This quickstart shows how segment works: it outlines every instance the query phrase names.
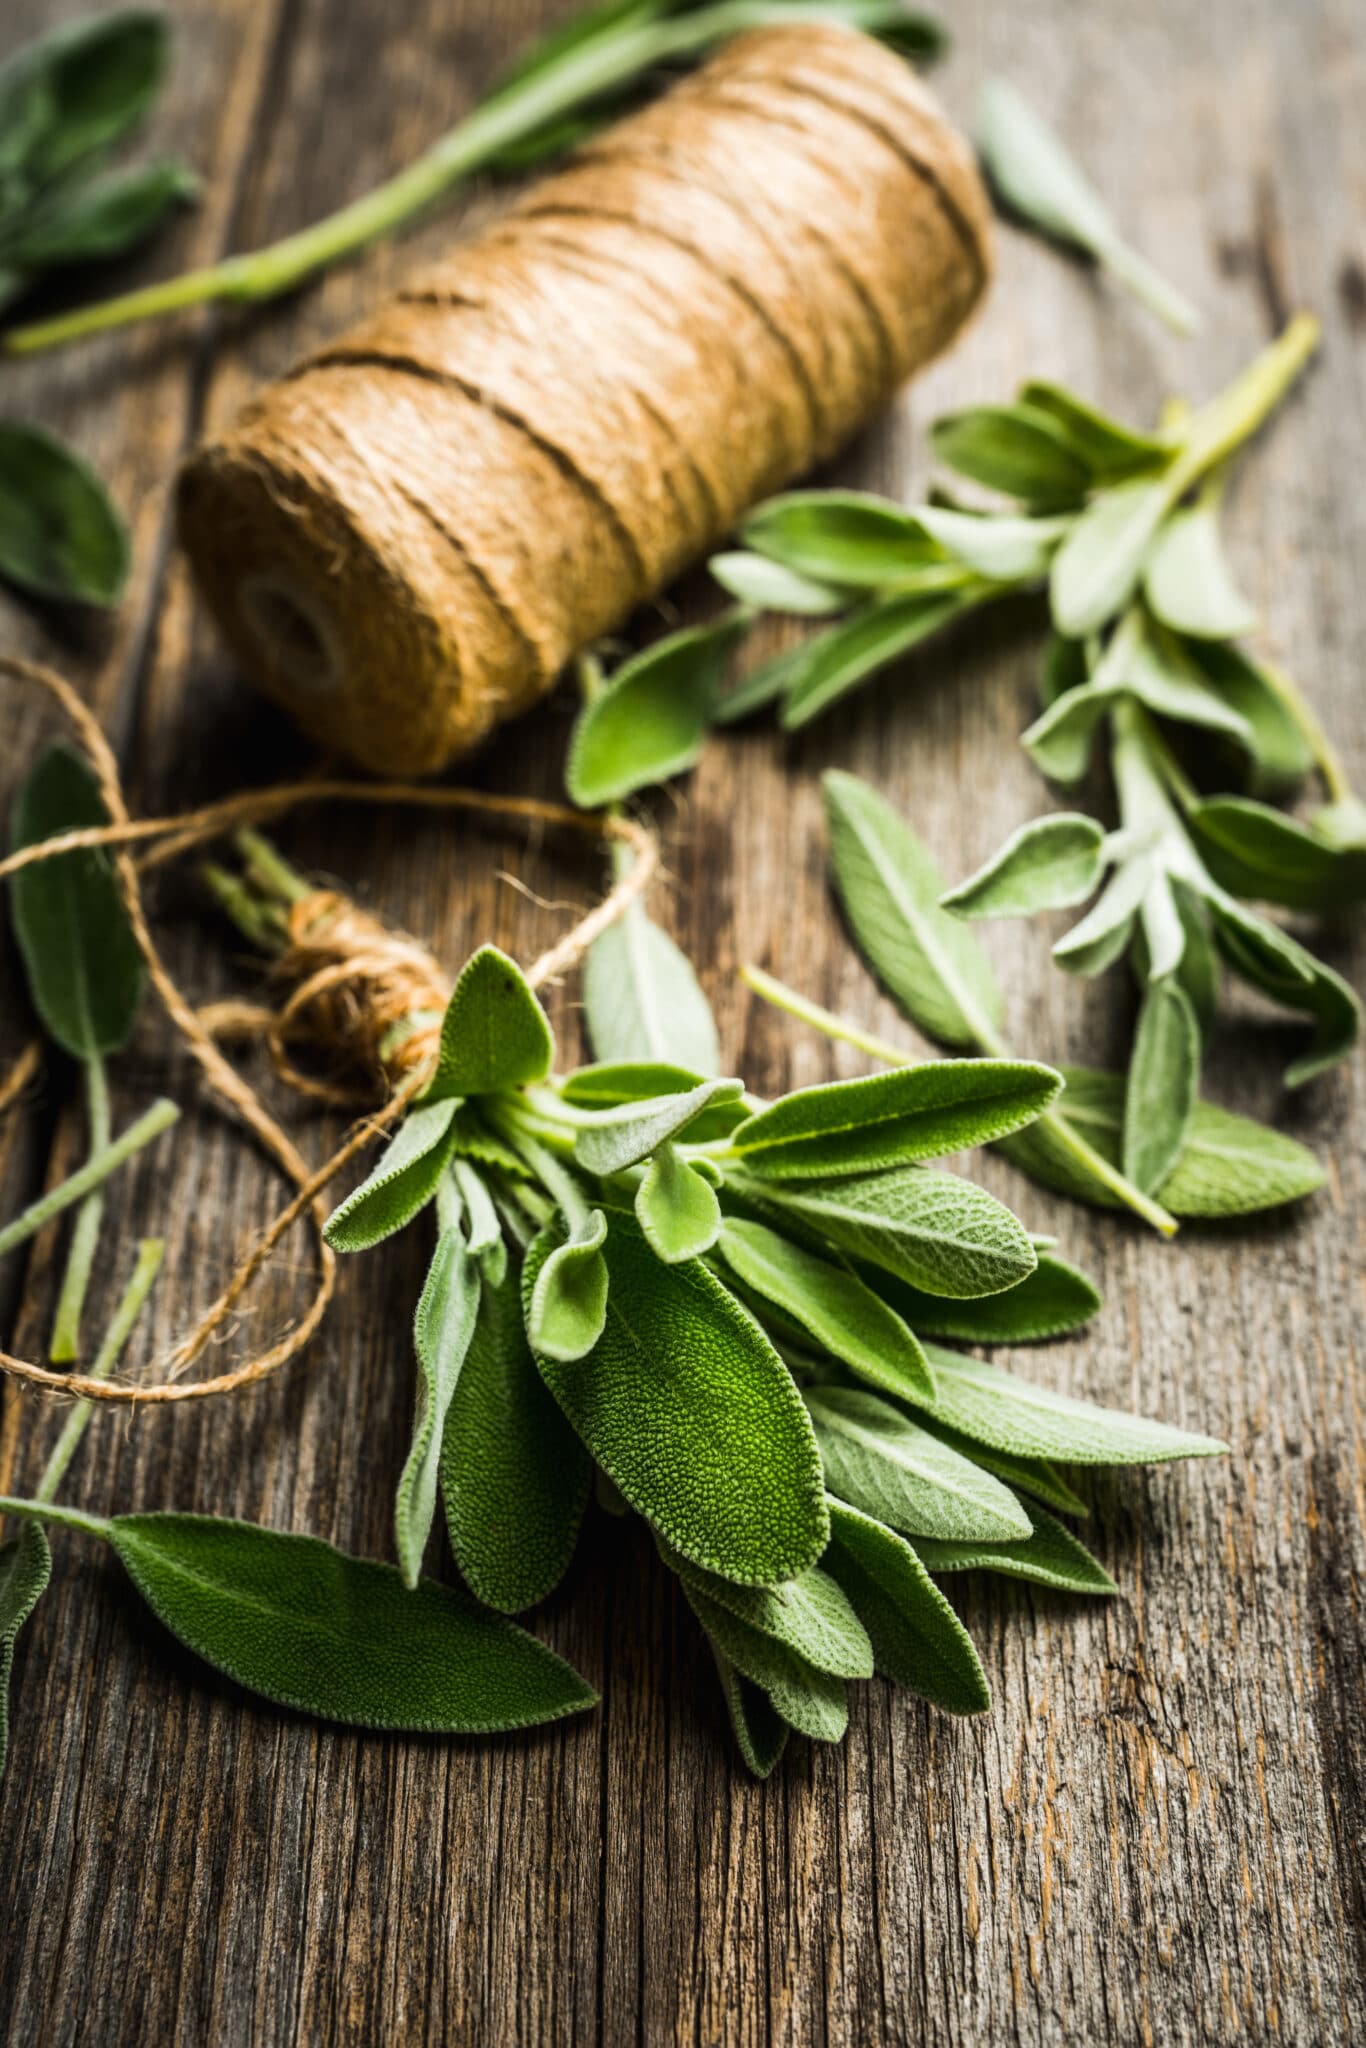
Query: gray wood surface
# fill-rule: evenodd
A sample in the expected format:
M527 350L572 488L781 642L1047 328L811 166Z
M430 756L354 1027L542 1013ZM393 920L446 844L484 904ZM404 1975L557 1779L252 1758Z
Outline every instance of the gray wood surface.
M1098 1484L1092 1535L1123 1596L1103 1608L975 1582L960 1593L996 1694L990 1717L956 1724L878 1683L857 1690L848 1741L833 1751L798 1744L768 1786L749 1783L734 1760L704 1646L639 1535L596 1526L539 1626L603 1691L601 1712L546 1734L476 1744L360 1739L259 1707L179 1654L82 1538L59 1540L53 1588L19 1647L11 1766L0 1792L0 2035L13 2044L571 2042L1334 2043L1365 2038L1361 1062L1287 1101L1275 1080L1290 1033L1249 1010L1222 1038L1211 1077L1222 1100L1281 1118L1331 1162L1324 1196L1288 1219L1182 1237L1175 1247L1047 1197L989 1159L980 1176L1103 1278L1109 1305L1091 1334L1022 1361L1050 1384L1225 1435L1232 1461ZM1145 246L1206 309L1207 334L1182 346L1063 258L1005 231L995 296L967 340L840 468L845 479L907 493L924 482L923 421L947 403L1000 396L1023 373L1054 374L1142 417L1173 387L1205 395L1302 303L1321 313L1327 341L1308 385L1242 466L1231 512L1238 567L1274 650L1292 662L1366 778L1366 240L1366 22L1354 0L965 4L941 90L965 117L983 73L1005 70L1066 130ZM911 1043L852 955L825 893L816 772L829 761L875 778L961 874L1042 800L1016 739L1032 706L1032 633L1005 615L918 658L795 745L760 727L719 740L687 788L658 802L673 880L657 908L696 956L717 1007L728 1064L767 1092L859 1067L752 1002L732 973L748 957ZM69 431L109 475L135 526L137 576L117 620L58 640L0 596L0 640L63 662L117 736L139 806L172 806L296 764L298 744L241 689L194 606L168 536L167 479L199 431L450 238L451 214L281 307L133 333L0 374L0 407ZM533 0L174 0L179 56L158 134L207 173L206 202L135 268L145 276L275 236L360 191L448 124L549 6ZM84 1507L228 1510L383 1555L411 1400L407 1328L422 1252L410 1242L346 1270L336 1313L307 1360L254 1397L93 1426L68 1487ZM288 848L459 959L489 935L527 958L564 920L498 879L505 866L551 903L587 900L597 880L583 854L488 841L452 825L345 814L290 827ZM101 1293L118 1288L144 1229L171 1239L151 1333L159 1348L186 1326L279 1191L234 1130L201 1103L112 1204ZM1116 1050L1132 1020L1120 980L1084 990L1051 970L1037 929L990 930L1019 1046L1043 1058ZM70 1165L80 1137L67 1077L54 1071L1 1145L3 1214ZM251 983L185 882L158 896L176 970L205 997ZM500 739L473 771L492 786L554 793L569 709L562 704ZM16 1347L36 1356L51 1314L53 1249L0 1271L0 1312ZM58 1424L50 1407L7 1392L0 1429L0 1484L31 1484ZM118 1069L117 1115L191 1080L155 1018ZM275 1328L305 1281L303 1240L241 1321L241 1341ZM7 694L0 770L11 785L43 724ZM0 43L76 8L9 0ZM1360 983L1364 948L1344 932L1327 949ZM5 1043L23 1029L8 961ZM572 1045L575 991L563 990L556 1021Z

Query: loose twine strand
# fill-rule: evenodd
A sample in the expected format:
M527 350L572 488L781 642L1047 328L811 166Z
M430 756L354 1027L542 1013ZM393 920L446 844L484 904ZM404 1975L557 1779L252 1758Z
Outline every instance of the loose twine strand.
M418 1028L396 1051L391 1067L403 1077L385 1104L362 1121L324 1163L312 1170L259 1095L222 1054L213 1036L262 1030L278 1072L294 1086L323 1100L354 1102L355 1098L298 1072L285 1051L310 1006L341 1002L354 1022L357 983L380 989L383 1020L369 1019L360 1043L377 1056L383 1033L420 997L435 1007L447 983L427 950L385 928L333 892L315 892L291 910L289 962L315 964L281 1011L225 1004L199 1014L173 980L151 936L138 871L162 866L229 830L271 822L303 804L325 802L394 803L562 826L584 837L622 842L633 850L635 862L604 899L526 970L532 988L543 986L579 964L594 941L645 891L659 864L652 834L630 819L587 815L541 799L493 795L465 788L322 778L237 794L173 817L134 820L128 812L115 756L95 718L69 683L52 669L14 657L0 656L0 675L42 690L58 704L90 760L111 823L61 834L0 859L0 879L69 851L107 848L133 933L158 998L213 1094L239 1117L296 1192L245 1253L222 1291L164 1363L161 1382L135 1385L58 1372L0 1351L0 1371L53 1394L126 1406L149 1406L228 1394L272 1375L302 1351L319 1327L335 1289L335 1257L323 1238L322 1191L375 1137L397 1122L428 1079L437 1030ZM187 1383L181 1378L216 1336L283 1236L306 1213L316 1239L318 1271L313 1297L298 1322L271 1346L216 1377ZM28 1044L0 1084L0 1113L12 1106L37 1071L41 1047ZM135 865L128 848L156 841Z

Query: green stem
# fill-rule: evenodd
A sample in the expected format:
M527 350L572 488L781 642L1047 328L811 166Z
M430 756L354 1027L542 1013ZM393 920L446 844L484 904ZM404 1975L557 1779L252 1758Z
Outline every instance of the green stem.
M0 1257L37 1234L52 1219L87 1196L141 1150L155 1140L179 1119L180 1111L173 1102L161 1098L115 1141L91 1157L81 1169L43 1196L0 1231Z
M103 1213L103 1196L98 1189L84 1199L75 1221L49 1347L49 1361L59 1364L70 1363L80 1355L80 1323L90 1281ZM94 1052L83 1062L88 1114L89 1156L95 1156L111 1142L111 1114L107 1075L102 1057Z
M802 996L755 967L747 965L740 968L741 979L759 996L833 1039L844 1042L889 1065L902 1066L914 1063L908 1053L862 1030ZM1094 1178L1105 1186L1118 1200L1167 1239L1178 1230L1177 1220L1095 1151L1058 1110L1045 1110L1036 1121ZM1003 1042L992 1032L989 1042L978 1041L978 1050L990 1057L1012 1057Z
M1210 470L1220 464L1253 435L1288 392L1318 345L1321 327L1313 314L1297 313L1282 334L1248 366L1220 395L1193 415L1181 452L1168 475L1170 500L1174 503Z
M712 45L762 22L807 18L816 10L805 0L720 0L720 4L642 24L629 21L586 39L496 93L397 175L319 222L261 250L236 255L181 276L10 331L2 343L10 353L32 353L136 321L213 302L261 302L290 291L316 273L399 228L460 184L542 131L612 95L670 61L695 59ZM840 8L841 16L873 31L892 26L901 10L894 0L866 0L866 5Z
M241 828L234 834L234 843L245 864L248 880L266 896L289 906L305 901L315 893L314 885L287 863L270 841L251 828Z
M135 1268L115 1312L88 1377L101 1380L109 1377L115 1369L160 1270L165 1250L165 1240L145 1239L140 1242ZM87 1399L75 1404L68 1415L37 1487L35 1498L42 1503L51 1503L94 1411L94 1402Z
M1328 795L1333 802L1351 802L1355 793L1343 762L1312 707L1292 678L1273 664L1259 663L1260 671L1300 731L1313 756Z
M12 1515L19 1519L67 1527L109 1541L114 1527L112 1520L94 1516L72 1508L35 1500L0 1495L0 1516Z

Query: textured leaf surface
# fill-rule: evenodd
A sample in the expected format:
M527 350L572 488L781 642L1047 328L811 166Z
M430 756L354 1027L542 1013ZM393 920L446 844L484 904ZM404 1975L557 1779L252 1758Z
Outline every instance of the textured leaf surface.
M601 1111L598 1121L577 1131L574 1150L579 1163L595 1175L610 1176L644 1160L670 1139L691 1136L690 1126L713 1104L735 1101L744 1093L742 1080L707 1079L688 1090L642 1102L633 1102Z
M0 1778L4 1774L8 1754L9 1732L9 1693L15 1644L18 1636L48 1584L51 1570L50 1550L41 1524L26 1522L20 1525L17 1534L0 1543Z
M872 1676L873 1658L866 1632L838 1584L825 1571L814 1568L775 1588L742 1587L704 1571L664 1546L665 1560L688 1587L729 1611L751 1628L794 1651L816 1669L838 1677L858 1679Z
M977 600L974 594L934 589L926 592L910 590L866 607L811 639L786 675L781 722L786 730L797 730L828 709L852 689L911 650Z
M1338 846L1320 831L1268 806L1246 798L1218 796L1195 805L1186 818L1190 832L1210 872L1222 887L1239 896L1310 911L1352 907L1366 898L1366 846Z
M461 973L443 1021L437 1069L429 1094L435 1097L472 1097L504 1091L545 1079L553 1065L554 1043L546 1016L517 964L495 947L486 944L473 955Z
M718 1654L765 1693L776 1712L792 1727L816 1741L839 1742L846 1732L848 1719L845 1680L815 1669L784 1644L752 1627L693 1585L684 1580L684 1593Z
M1059 1076L1050 1068L1017 1060L936 1060L848 1081L837 1081L791 1093L738 1128L730 1141L748 1172L767 1178L791 1180L877 1171L889 1166L932 1159L988 1142L1033 1120L1060 1090Z
M1017 917L1072 906L1086 899L1099 884L1103 870L1101 851L1105 835L1097 821L1078 813L1061 813L1029 822L1015 831L991 860L943 898L944 907L968 918Z
M457 1227L441 1233L414 1318L414 1340L419 1370L413 1443L398 1486L395 1517L397 1549L405 1586L416 1587L435 1511L443 1434L446 1417L470 1342L479 1302L480 1277Z
M582 712L575 729L566 770L566 787L573 802L588 810L619 801L696 764L720 693L724 662L738 635L734 619L715 625L688 628L653 645L624 663L601 693Z
M1033 1342L1057 1337L1085 1325L1102 1307L1102 1297L1088 1277L1052 1252L1042 1251L1034 1272L1013 1288L999 1294L963 1302L932 1296L876 1269L864 1269L869 1282L919 1334L987 1344Z
M973 1644L949 1602L933 1583L914 1548L893 1530L844 1502L831 1499L832 1546L827 1556L827 1568L843 1587L869 1635L878 1672L951 1713L968 1714L987 1711L991 1692Z
M646 916L639 904L635 904L593 944L584 967L584 995L589 1035L599 1060L607 1062L649 1061L675 1064L702 1076L716 1073L720 1063L716 1030L710 1007L689 961L672 939Z
M1226 1454L1227 1446L1214 1439L1131 1414L1080 1401L1010 1375L994 1365L931 1344L927 1346L935 1377L934 1403L920 1402L933 1417L973 1440L1010 1453L1077 1464L1115 1465L1149 1463Z
M602 1250L608 1230L603 1211L594 1208L564 1237L555 1225L541 1235L534 1279L530 1260L526 1269L526 1325L530 1341L538 1355L564 1363L582 1358L601 1338L607 1313L608 1271Z
M912 514L876 495L847 491L786 493L761 505L745 520L741 534L750 547L804 576L847 588L885 589L944 559L943 553Z
M1126 1086L1122 1164L1126 1177L1147 1193L1164 1183L1180 1155L1197 1097L1201 1057L1200 1027L1192 1003L1179 983L1167 978L1147 987L1140 1011Z
M877 1396L859 1389L824 1387L810 1390L807 1399L816 1427L830 1491L906 1534L996 1542L1022 1539L1030 1533L1027 1516L1000 1482Z
M529 1635L446 1587L425 1579L408 1592L394 1568L348 1556L313 1538L270 1531L240 1522L188 1515L152 1514L116 1518L109 1537L136 1587L160 1620L193 1652L256 1694L318 1717L364 1727L427 1732L488 1732L552 1721L595 1704L596 1696L569 1666Z
M684 1557L739 1583L778 1584L816 1562L827 1536L819 1456L806 1410L787 1370L752 1319L702 1264L662 1265L632 1218L613 1211L603 1252L610 1278L606 1325L590 1354L572 1364L540 1359L541 1373L578 1433L624 1495ZM533 1284L540 1246L528 1257L527 1274Z
M449 1099L421 1104L410 1110L370 1176L335 1209L325 1225L326 1241L335 1250L348 1253L368 1249L407 1225L432 1200L453 1153L455 1102Z
M1109 1596L1119 1591L1110 1575L1063 1524L1042 1508L1030 1502L1027 1509L1034 1531L1024 1542L997 1546L947 1543L921 1538L915 1545L922 1561L930 1572L948 1574L971 1569L983 1569L1073 1593Z
M761 1779L769 1776L784 1752L789 1733L788 1727L763 1691L744 1678L713 1644L713 1651L732 1728L744 1762L752 1774Z
M931 445L939 461L989 488L1039 506L1072 503L1084 495L1091 483L1091 468L1068 432L1046 411L1023 403L1010 406L981 406L938 417L931 428Z
M655 1154L640 1184L634 1204L636 1217L653 1251L664 1263L675 1264L702 1256L715 1245L723 1223L720 1205L713 1183L683 1159L673 1145L666 1143Z

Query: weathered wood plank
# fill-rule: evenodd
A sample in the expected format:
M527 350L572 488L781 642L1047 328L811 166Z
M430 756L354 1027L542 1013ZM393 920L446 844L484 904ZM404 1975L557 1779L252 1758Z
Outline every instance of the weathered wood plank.
M1282 1034L1248 1018L1224 1041L1214 1083L1232 1105L1277 1112L1333 1162L1326 1196L1289 1222L1157 1242L1043 1196L993 1160L981 1175L1104 1277L1110 1306L1091 1336L1021 1360L1050 1383L1226 1434L1232 1464L1100 1483L1093 1535L1124 1596L1103 1609L975 1583L961 1597L997 1696L990 1718L956 1725L878 1684L860 1689L842 1750L797 1746L772 1784L750 1785L732 1760L704 1645L638 1536L595 1527L540 1627L604 1692L599 1716L545 1735L486 1745L363 1741L257 1707L180 1655L85 1544L70 1539L18 1657L13 1765L0 1797L0 2032L15 2043L563 2041L1345 2041L1366 2028L1363 1566L1361 1064L1285 1104L1274 1083ZM1301 300L1326 317L1323 365L1243 470L1233 509L1239 569L1267 624L1366 774L1363 335L1364 33L1347 0L1190 10L1170 0L1140 16L1109 1L1085 11L960 9L943 91L965 115L985 71L1006 70L1064 125L1135 229L1210 315L1199 345L1176 345L1057 256L1006 232L995 299L964 345L920 387L915 418L1045 369L1141 412L1175 384L1211 389ZM748 957L913 1043L857 964L825 896L816 773L829 762L870 775L904 806L957 874L1039 805L1039 784L1013 742L1032 706L1031 632L1005 616L932 651L797 744L758 728L719 741L664 824L674 883L661 909L704 969L731 1062L768 1091L858 1067L752 1002L732 973ZM291 736L239 690L166 554L165 485L179 448L451 233L449 218L261 315L222 314L5 373L6 401L78 434L137 516L138 584L113 633L63 652L124 745L138 801L170 804L297 761ZM163 129L210 172L209 206L175 231L182 261L286 231L366 184L448 123L533 18L562 9L314 0L268 7L177 0L182 51ZM95 1425L72 1475L71 1497L94 1508L170 1505L244 1513L383 1555L410 1400L406 1329L422 1254L407 1243L348 1272L330 1329L290 1377L240 1403ZM548 899L587 898L595 878L583 856L490 844L446 826L347 815L291 826L289 846L459 958L487 934L528 958L562 921L497 883L505 864ZM143 1164L107 1246L112 1291L141 1228L167 1228L171 1256L151 1335L164 1347L278 1198L266 1170L202 1107L165 1157ZM1048 969L1036 929L991 930L1018 1043L1048 1058L1117 1047L1129 1022L1122 986L1081 989ZM502 738L473 771L492 785L554 792L567 710ZM175 888L164 896L177 971L204 994L244 984L212 924ZM908 492L923 481L924 452L905 404L841 469L850 480ZM54 1075L32 1146L3 1191L66 1169L78 1132ZM31 1480L55 1425L45 1409L7 1395L0 1480ZM150 1022L120 1074L120 1115L169 1082L165 1034ZM27 1271L14 1341L39 1347L51 1309L51 1259ZM244 1327L275 1328L307 1274L303 1239ZM2 615L5 643L50 648L17 608ZM6 703L12 774L37 728ZM1336 961L1360 981L1364 948L1344 935ZM563 991L556 1019L572 1044L574 991ZM18 31L53 10L20 0Z

